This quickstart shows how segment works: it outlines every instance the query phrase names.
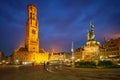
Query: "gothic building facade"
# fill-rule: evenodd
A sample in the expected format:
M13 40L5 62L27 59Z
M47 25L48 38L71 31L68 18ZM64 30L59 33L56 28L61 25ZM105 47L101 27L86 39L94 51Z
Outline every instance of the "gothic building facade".
M111 39L107 40L105 37L105 43L103 47L101 49L101 59L106 60L110 60L114 62L118 62L119 61L120 63L120 37L119 37L115 39Z
M35 5L31 4L29 4L28 7L28 17L26 25L26 34L25 45L24 47L20 47L15 49L14 50L13 58L14 62L20 62L18 61L25 62L33 62L38 64L39 63L48 61L48 53L42 49L39 48L39 41L38 32L39 28L38 30L39 27L37 17L37 9Z

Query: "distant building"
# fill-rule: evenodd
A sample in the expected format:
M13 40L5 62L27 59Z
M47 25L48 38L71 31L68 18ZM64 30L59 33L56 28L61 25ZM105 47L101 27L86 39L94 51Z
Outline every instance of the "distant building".
M83 47L79 47L81 48L76 49L74 53L76 63L78 61L80 61L82 60L82 56L84 48Z
M1 50L0 52L0 60L1 62L4 58L4 54Z
M30 62L36 63L38 64L43 62L47 62L48 60L48 53L42 49L39 48L39 44L38 29L39 31L38 27L37 14L37 9L35 5L31 4L29 4L28 7L28 17L26 27L26 34L25 45L24 47L20 47L15 49L14 50L13 58L14 62L18 63L16 62L25 62L23 63Z
M58 52L58 53L53 51L49 56L49 61L56 60L66 62L68 61L69 63L71 56L71 54L70 53L62 52Z
M5 57L6 64L12 64L12 55L8 56Z
M102 55L106 58L104 59L110 60L114 62L120 61L120 36L119 38L107 40L105 38L105 44L102 52L104 53Z
M64 61L65 60L65 56L64 53L51 53L49 60L60 60Z
M106 46L101 46L100 49L100 60L102 61L107 59L106 51L104 50L106 50L105 47Z

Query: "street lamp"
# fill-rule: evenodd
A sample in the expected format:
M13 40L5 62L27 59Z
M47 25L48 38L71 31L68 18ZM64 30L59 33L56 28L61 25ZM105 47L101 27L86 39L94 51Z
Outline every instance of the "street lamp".
M72 61L72 67L74 67L74 56L71 57Z
M74 67L74 57L75 59L74 54L74 45L72 40L72 48L71 49L72 55L71 60L72 58L72 67Z

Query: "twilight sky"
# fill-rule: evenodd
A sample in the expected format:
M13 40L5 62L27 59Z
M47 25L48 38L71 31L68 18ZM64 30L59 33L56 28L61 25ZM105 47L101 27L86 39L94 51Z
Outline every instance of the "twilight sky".
M95 26L95 30L96 40L101 42L103 45L103 39L105 35L109 38L115 38L120 37L120 0L0 0L0 50L4 52L6 54L4 55L9 55L13 53L13 49L19 47L19 46L24 44L25 36L25 32L27 17L27 5L30 4L35 4L38 10L38 16L37 16L39 24L39 34L40 44L40 48L44 48L46 51L50 51L54 48L58 51L68 51L70 52L72 41L74 41L75 50L76 49L81 46L84 46L87 40L87 32L90 28L89 24L91 20Z

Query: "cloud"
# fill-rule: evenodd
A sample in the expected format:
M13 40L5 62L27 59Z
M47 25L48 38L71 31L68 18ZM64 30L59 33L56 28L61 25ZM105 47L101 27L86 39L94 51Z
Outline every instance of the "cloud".
M111 30L113 30L108 27L109 24L107 23L113 23L108 19L113 20L111 19L110 19L112 15L115 15L114 9L113 8L113 13L111 16L111 7L109 6L115 6L115 4L111 4L114 2L108 3L108 1L106 0L107 1L103 0L98 1L94 0L88 0L82 1L78 0L72 1L74 0L64 0L50 1L48 0L48 2L44 4L42 9L41 7L41 16L42 16L40 20L41 24L41 28L39 29L43 29L41 31L44 36L44 38L42 37L43 44L45 43L49 43L44 45L47 45L43 47L47 48L46 47L50 48L54 43L55 41L58 45L58 46L61 44L58 44L64 42L65 44L70 46L65 48L69 48L67 51L70 49L71 46L70 45L72 40L74 40L76 44L76 47L80 46L81 44L84 45L86 40L87 31L89 28L89 22L92 21L95 25L95 30L97 40L102 41L105 34ZM114 8L118 9L116 7ZM119 10L115 10L117 11ZM106 30L105 28L106 26ZM116 31L115 29L114 31ZM114 18L113 19L114 21ZM112 29L112 26L111 27ZM62 40L63 39L65 40Z
M55 47L59 49L59 51L70 51L71 46L71 42L74 41L75 43L75 49L81 46L85 45L86 40L87 31L90 27L89 24L91 20L95 26L95 30L96 40L100 41L104 41L103 40L104 35L108 35L109 34L113 36L119 36L120 32L120 6L119 4L120 2L119 0L25 0L27 1L21 0L16 0L18 1L12 0L2 0L2 3L0 3L0 12L1 10L0 17L0 23L1 21L0 28L0 39L3 35L3 37L0 41L0 49L6 52L7 54L9 51L9 49L13 49L19 45L25 38L25 30L27 18L27 5L30 4L35 4L38 10L38 16L37 16L39 24L39 30L40 46L41 48L45 48L46 50L50 51L50 49Z

